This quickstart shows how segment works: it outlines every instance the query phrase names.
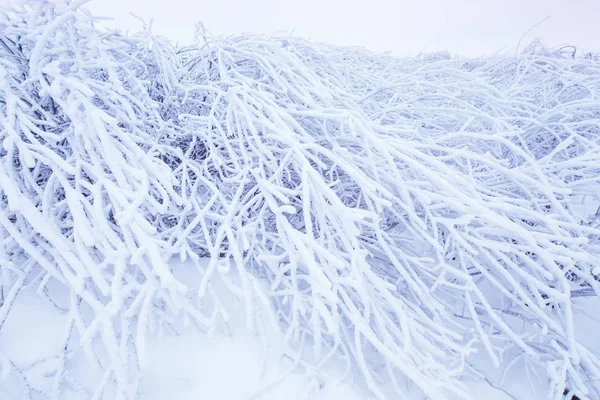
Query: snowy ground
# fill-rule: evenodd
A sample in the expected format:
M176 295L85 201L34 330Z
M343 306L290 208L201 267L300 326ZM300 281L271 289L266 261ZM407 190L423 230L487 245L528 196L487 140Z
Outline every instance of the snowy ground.
M231 400L240 399L302 399L355 400L368 398L368 393L360 381L353 382L350 376L342 377L343 366L335 363L324 373L313 375L301 366L296 366L285 353L282 336L273 329L266 330L266 342L248 332L242 305L232 293L221 298L230 317L227 331L203 333L192 327L175 326L172 330L164 330L161 335L153 335L148 341L149 362L142 370L140 390L141 399L155 400L178 399L182 400L204 398ZM0 386L0 399L25 399L24 378L30 386L32 398L45 399L52 390L52 376L56 367L58 350L64 333L66 318L58 309L37 295L33 289L29 288L20 293L0 333L0 346L3 350L2 378ZM488 375L483 379L466 381L475 397L490 400L502 400L544 397L545 381L543 371L533 371L526 368L522 362L517 362L507 371L493 370L486 358L472 360ZM90 369L89 365L79 356L67 361L74 374L71 385L80 391L69 390L61 393L60 399L90 399L95 386L101 377L101 371ZM590 334L583 338L586 344L600 352L600 345L595 336L600 327L600 319L595 311L600 307L600 299L594 298L577 299L577 328ZM197 284L198 276L190 264L177 262L174 269L192 285ZM228 294L228 289L222 286L219 293ZM111 393L105 393L103 398L111 398Z
M272 329L267 331L268 345L256 335L250 334L245 326L245 318L242 306L231 293L223 299L230 317L228 332L202 333L191 327L164 332L162 337L156 335L148 340L149 364L142 369L141 398L151 400L212 398L217 399L259 399L263 400L288 399L306 399L355 400L369 398L360 382L353 382L350 377L337 379L344 366L334 364L327 372L332 375L313 375L303 367L297 366L285 354L282 337ZM66 318L57 308L42 299L30 287L19 295L0 333L0 348L4 349L0 399L23 399L26 395L22 383L26 378L32 390L32 397L42 399L52 392L52 372L56 367L58 351L65 328ZM101 376L101 371L91 369L83 359L76 357L69 361L71 370L75 371L72 383L76 388L80 384L79 392L71 390L60 395L61 399L87 399L92 395L94 385ZM482 380L468 382L474 392L485 395L487 400L504 400L512 398ZM194 282L192 266L183 264L183 273ZM15 364L11 367L5 364L9 360ZM227 289L223 287L222 293L228 293ZM110 398L106 392L104 398Z

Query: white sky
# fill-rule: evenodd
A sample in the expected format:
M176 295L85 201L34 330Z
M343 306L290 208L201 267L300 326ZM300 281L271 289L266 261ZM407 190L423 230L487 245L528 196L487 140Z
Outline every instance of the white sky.
M128 14L132 12L146 19L154 18L154 32L184 44L192 42L195 21L203 21L207 30L215 34L229 34L246 32L271 33L294 30L294 35L335 44L354 44L380 51L390 50L396 53L413 53L421 51L448 50L455 53L478 55L495 52L504 47L506 52L513 52L521 36L530 28L548 16L552 17L525 36L522 46L541 36L548 45L575 44L586 50L600 50L600 0L338 0L141 0L94 0L86 6L97 14L114 17L116 26L137 30L141 24Z

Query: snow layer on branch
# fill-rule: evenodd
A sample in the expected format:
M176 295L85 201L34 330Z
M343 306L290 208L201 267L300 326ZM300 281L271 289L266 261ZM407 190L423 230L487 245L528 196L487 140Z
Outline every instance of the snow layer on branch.
M270 321L283 331L291 348L301 349L298 363L318 369L332 357L343 357L377 397L384 397L380 382L394 382L402 399L401 380L409 380L430 399L470 398L459 378L475 372L468 355L483 349L495 365L507 365L509 350L519 349L527 360L547 368L549 397L559 399L566 387L583 399L599 396L600 358L581 342L573 324L573 297L600 295L600 214L581 205L597 204L600 192L600 62L595 56L567 57L535 43L519 56L467 59L438 54L400 59L359 49L316 45L294 38L243 36L215 39L180 49L146 31L129 37L95 28L93 19L72 3L31 2L0 14L0 230L3 244L0 328L21 288L31 285L68 315L63 347L52 388L54 398L72 384L65 355L81 350L105 372L94 397L101 398L110 385L122 399L137 397L140 366L146 362L145 337L182 315L203 330L219 329L228 318L210 281L218 273L244 301L249 329L261 334L263 320L256 312L269 303ZM203 276L196 288L174 277L168 260L174 256L192 259ZM67 287L71 295L60 304L52 296L52 285ZM211 256L207 266L200 262L201 256Z

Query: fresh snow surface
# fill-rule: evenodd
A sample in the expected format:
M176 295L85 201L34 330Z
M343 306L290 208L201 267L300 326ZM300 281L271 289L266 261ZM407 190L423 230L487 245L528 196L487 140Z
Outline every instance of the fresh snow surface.
M334 363L325 374L316 374L298 365L286 354L281 334L272 329L265 330L266 341L248 332L241 301L220 282L215 282L215 288L224 295L221 299L230 318L226 327L216 332L203 333L179 320L182 325L163 330L162 334L153 335L147 342L149 362L141 371L140 398L146 400L193 400L201 398L230 400L247 399L268 400L291 399L356 400L369 398L363 383L342 375L343 365ZM3 351L2 359L10 359L23 372L23 376L15 376L15 368L3 364L0 385L0 400L22 399L27 395L15 381L27 379L32 388L33 398L43 399L51 390L52 378L44 375L56 368L57 356L67 318L59 310L28 288L20 293L13 306L13 310L0 333L0 347ZM540 376L526 370L523 363L515 363L514 367L505 372L491 368L484 357L479 358L487 377L465 380L467 386L476 397L488 400L536 399L543 398L545 385ZM595 311L600 308L600 298L576 300L576 318L577 328L590 334L581 337L585 344L600 352L600 346L596 334L600 329L600 319ZM66 391L60 399L71 400L89 399L102 373L93 369L81 358L75 358L69 368L75 371L73 387L80 386L80 392ZM173 261L171 265L179 273L178 277L190 284L189 291L198 290L199 277L192 264ZM503 379L502 389L497 384Z
M327 374L313 374L286 356L281 335L272 329L266 331L268 348L263 340L247 331L243 306L233 293L221 298L226 307L230 318L227 329L211 333L204 333L191 326L183 326L166 330L160 335L153 335L147 342L150 363L141 370L140 398L146 400L182 400L211 399L234 400L248 399L267 400L291 399L356 400L370 398L361 381L355 381L350 377L342 377L343 365L335 364L328 369ZM33 398L44 399L51 390L52 377L44 375L56 368L56 359L67 318L57 309L28 288L19 295L13 306L13 310L0 333L0 347L5 352L1 355L11 360L23 371L24 376L15 376L13 367L3 365L0 387L0 400L20 400L26 397L21 385L16 385L15 380L27 379L32 388ZM508 400L532 393L520 370L508 375L508 385L503 389L494 388L484 379L471 379L465 382L473 393L488 400ZM102 372L92 369L81 357L68 361L74 373L74 386L80 386L80 392L70 390L63 393L61 400L89 399ZM175 261L180 278L197 285L198 277L191 264ZM591 332L600 326L600 320L580 314L581 324ZM544 385L537 385L532 395L540 395ZM222 294L228 293L228 289L217 282ZM110 398L107 392L105 398Z

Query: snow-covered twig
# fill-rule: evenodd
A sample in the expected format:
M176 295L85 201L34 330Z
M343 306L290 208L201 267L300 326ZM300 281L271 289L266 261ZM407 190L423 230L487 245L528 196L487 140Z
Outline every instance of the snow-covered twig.
M315 45L297 39L248 36L209 40L211 45L178 49L147 31L131 38L100 30L75 5L31 1L0 19L0 225L8 263L25 259L44 276L41 282L57 281L72 292L65 349L77 338L88 356L106 370L95 397L113 380L122 398L136 397L139 365L146 363L145 336L163 321L183 313L202 329L213 329L221 317L227 317L211 284L211 277L238 275L240 284L227 283L244 299L249 330L256 330L256 310L268 296L290 346L311 342L313 358L329 357L333 348L348 356L373 393L383 397L377 379L405 377L431 399L468 398L469 394L458 379L466 373L465 361L480 343L497 365L506 346L518 346L527 359L547 365L555 399L568 387L581 396L599 391L600 359L582 345L574 328L571 298L599 293L600 230L575 205L575 196L600 183L600 117L597 98L600 93L599 60L566 58L535 45L518 56L471 60L440 54L407 59L372 54L360 49ZM170 258L192 258L204 276L195 296L174 276ZM3 272L3 293L17 293L25 281ZM200 302L208 297L215 301L207 316ZM92 312L91 319L83 317L79 302ZM98 354L92 343L99 340L103 350ZM56 381L53 393L60 393L61 381ZM205 267L199 256L212 257ZM256 283L266 279L268 290Z

